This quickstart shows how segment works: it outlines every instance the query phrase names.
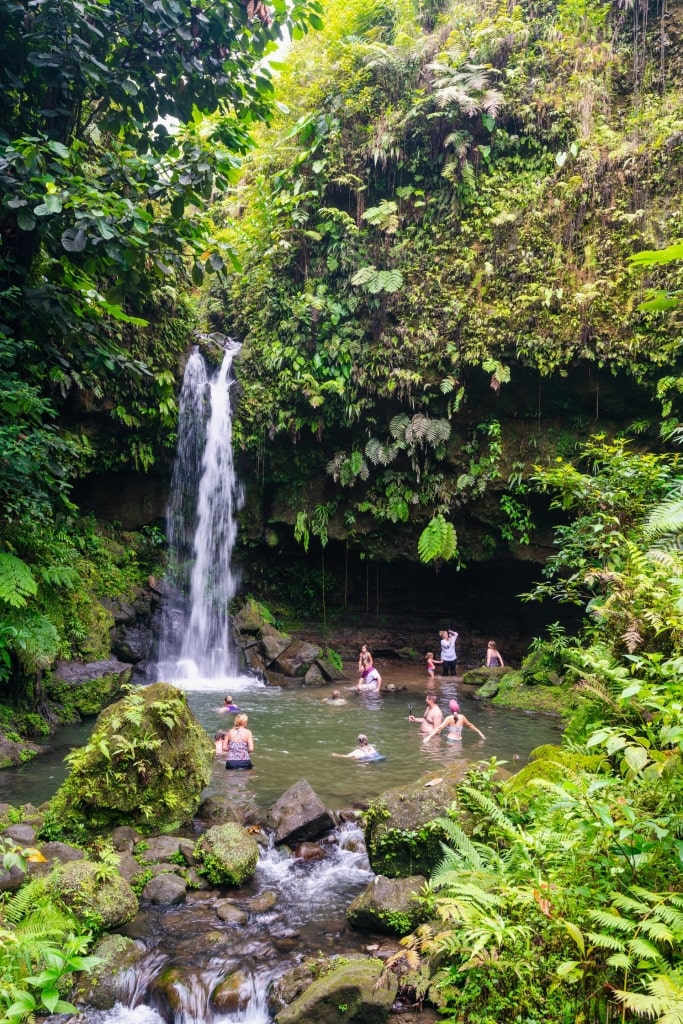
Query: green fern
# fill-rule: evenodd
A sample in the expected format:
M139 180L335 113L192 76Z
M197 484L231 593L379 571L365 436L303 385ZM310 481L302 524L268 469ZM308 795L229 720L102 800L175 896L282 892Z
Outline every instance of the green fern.
M422 562L427 563L438 560L443 561L451 560L457 554L457 537L455 529L452 523L446 521L442 514L437 514L427 525L420 536L418 543L418 553Z
M2 551L0 555L0 600L11 607L17 609L26 607L27 599L37 593L37 583L30 568L22 560L11 554Z

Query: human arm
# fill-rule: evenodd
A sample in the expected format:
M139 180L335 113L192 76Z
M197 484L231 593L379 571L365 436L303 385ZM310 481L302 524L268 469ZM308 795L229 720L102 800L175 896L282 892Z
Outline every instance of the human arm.
M448 726L453 725L455 720L453 715L448 715L441 723L441 724L433 728L423 739L423 744L425 744L444 729Z
M247 747L250 754L254 751L254 746L253 735L250 730L247 730L248 735L247 742Z
M466 718L467 717L462 716L462 724L466 726L477 733L482 739L486 738L484 734Z

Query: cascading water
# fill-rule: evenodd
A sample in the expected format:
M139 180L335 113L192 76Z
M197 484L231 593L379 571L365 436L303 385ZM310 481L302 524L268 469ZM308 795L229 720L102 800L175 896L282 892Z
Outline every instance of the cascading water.
M221 685L223 680L234 676L236 667L230 639L228 605L235 594L238 582L232 566L232 553L236 536L235 514L241 500L241 489L235 473L232 449L232 419L230 399L231 365L239 346L228 339L224 358L219 369L210 377L200 351L195 350L188 360L180 398L177 452L167 516L168 558L168 592L163 615L156 677L172 682L212 680Z

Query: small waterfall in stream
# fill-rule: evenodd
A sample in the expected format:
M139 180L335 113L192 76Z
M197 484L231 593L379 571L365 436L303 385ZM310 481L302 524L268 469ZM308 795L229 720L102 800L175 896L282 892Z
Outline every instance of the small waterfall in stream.
M230 399L231 365L240 346L226 338L225 354L220 368L211 376L198 349L191 354L186 367L180 399L177 451L167 515L168 561L168 587L163 614L156 677L171 682L213 680L219 683L235 674L236 665L231 646L227 608L236 591L238 581L232 566L232 553L236 536L235 514L241 501L242 492L234 470L232 447L232 420Z

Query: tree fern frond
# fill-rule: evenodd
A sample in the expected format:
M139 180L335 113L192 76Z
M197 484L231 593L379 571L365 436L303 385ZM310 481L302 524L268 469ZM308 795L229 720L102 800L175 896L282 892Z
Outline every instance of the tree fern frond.
M37 583L31 570L25 562L10 553L0 552L0 601L13 608L24 608L27 603L27 598L33 596L37 593Z

